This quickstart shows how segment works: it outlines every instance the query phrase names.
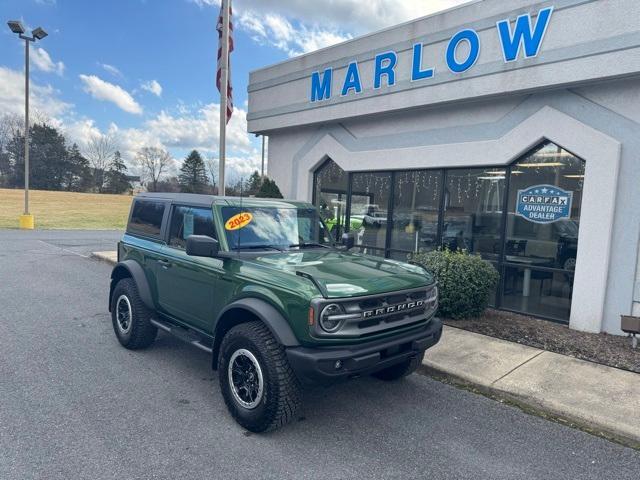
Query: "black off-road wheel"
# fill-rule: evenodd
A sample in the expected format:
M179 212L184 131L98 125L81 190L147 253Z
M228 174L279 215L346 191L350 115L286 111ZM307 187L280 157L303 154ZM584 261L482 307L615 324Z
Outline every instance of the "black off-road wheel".
M284 347L275 339L267 327L260 320L236 325L226 334L222 341L218 361L218 372L221 391L225 402L234 419L243 427L252 432L257 433L277 429L294 419L301 402L300 385L287 360Z
M407 359L402 362L373 373L372 376L385 381L393 381L398 380L407 376L414 372L422 362L424 355L424 351L422 353L414 357Z
M150 323L151 317L151 311L145 306L140 297L135 282L130 277L119 281L114 289L111 306L112 322L114 331L121 345L128 349L134 350L146 348L153 343L157 335L157 328Z

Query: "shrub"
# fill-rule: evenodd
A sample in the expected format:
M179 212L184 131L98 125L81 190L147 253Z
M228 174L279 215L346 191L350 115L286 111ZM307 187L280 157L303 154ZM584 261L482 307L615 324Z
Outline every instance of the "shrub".
M411 259L433 272L438 282L439 296L439 315L449 318L456 319L479 316L486 309L491 295L495 290L499 276L497 271L492 265L477 255L471 255L463 250L453 251L446 249L412 255Z

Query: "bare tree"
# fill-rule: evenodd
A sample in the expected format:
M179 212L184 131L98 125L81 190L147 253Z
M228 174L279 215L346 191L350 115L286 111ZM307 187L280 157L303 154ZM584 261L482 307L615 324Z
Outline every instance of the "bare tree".
M14 114L5 113L5 114L0 115L0 151L2 151L14 136L23 130L24 126L24 117Z
M219 172L219 159L215 157L211 157L206 160L205 163L209 176L210 176L212 192L215 194L217 189L217 180Z
M161 178L170 168L174 161L169 152L163 149L155 147L144 147L138 151L135 160L136 164L140 170L141 177L147 184L147 188L151 187L149 191L156 191L158 182Z
M112 135L104 134L106 135L95 136L88 142L84 150L84 155L88 160L93 170L95 185L99 193L103 191L105 182L105 173L111 165L115 153L118 149L117 143Z
M12 160L7 148L12 139L21 134L24 128L24 119L18 115L6 113L1 115L0 116L0 185L4 185L8 183L12 170L14 159Z

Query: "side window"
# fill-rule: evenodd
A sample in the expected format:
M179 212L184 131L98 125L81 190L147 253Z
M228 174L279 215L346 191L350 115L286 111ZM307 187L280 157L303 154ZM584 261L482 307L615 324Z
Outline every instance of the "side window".
M171 218L170 227L170 234L169 245L176 248L186 249L186 240L189 235L205 235L213 238L217 238L213 221L212 208L199 208L184 206L174 206Z
M127 230L133 233L153 237L159 237L165 208L165 203L148 200L135 200L131 217Z

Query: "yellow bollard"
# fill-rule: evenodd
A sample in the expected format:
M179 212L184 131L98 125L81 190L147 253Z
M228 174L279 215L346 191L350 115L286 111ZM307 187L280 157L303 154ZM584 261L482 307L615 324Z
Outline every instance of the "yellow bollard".
M19 228L22 229L34 229L35 222L34 220L34 216L30 214L24 214L19 216Z

